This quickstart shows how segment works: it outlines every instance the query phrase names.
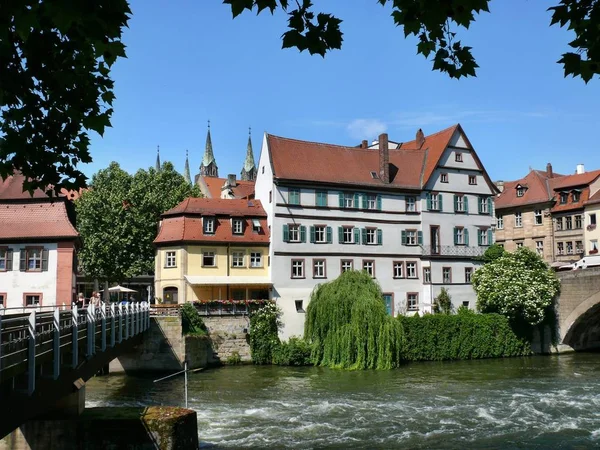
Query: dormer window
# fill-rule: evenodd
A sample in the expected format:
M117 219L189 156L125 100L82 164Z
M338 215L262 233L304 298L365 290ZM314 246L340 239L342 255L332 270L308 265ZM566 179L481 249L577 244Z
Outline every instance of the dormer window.
M243 223L242 219L233 219L233 234L243 234Z
M524 196L525 188L523 186L519 185L518 185L516 189L517 198L518 197L522 197Z
M560 195L560 203L562 204L566 204L568 200L568 193L565 192L561 192Z
M253 232L255 233L259 233L261 229L261 225L259 220L257 219L252 219Z
M204 216L203 221L204 234L214 234L215 230L215 218L213 217L205 217Z
M572 200L574 203L579 202L580 198L580 191L574 190L572 193Z

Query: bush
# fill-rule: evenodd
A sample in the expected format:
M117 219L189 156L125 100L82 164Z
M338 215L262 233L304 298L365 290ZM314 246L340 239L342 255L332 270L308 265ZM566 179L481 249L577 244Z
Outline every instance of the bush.
M238 365L242 363L241 358L238 352L232 352L232 354L227 358L226 363L228 365Z
M281 312L274 302L270 302L251 314L250 319L250 347L252 360L254 364L271 364L273 360L273 355L281 343L278 336L278 330L282 325L280 320Z
M440 294L434 299L433 311L437 314L452 314L452 309L451 297L446 288L442 286Z
M184 335L207 335L208 333L207 329L201 317L196 309L192 303L184 303L180 309L180 313L182 321L182 329Z
M531 354L530 342L526 339L519 337L512 328L507 318L498 314L478 314L461 311L456 315L426 315L422 317L414 317L398 316L398 320L402 323L405 335L404 358L408 361L475 359L500 357L521 356Z
M309 343L302 339L297 337L292 337L286 342L281 342L281 343L274 352L273 357L273 363L278 365L293 366L301 366L312 365L311 355L312 347Z

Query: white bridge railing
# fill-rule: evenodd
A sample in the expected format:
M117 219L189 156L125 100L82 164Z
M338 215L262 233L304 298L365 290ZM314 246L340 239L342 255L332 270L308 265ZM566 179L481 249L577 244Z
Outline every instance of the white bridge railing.
M68 365L75 370L84 360L93 358L96 353L104 351L147 330L150 324L149 303L106 304L102 303L98 308L92 305L82 309L66 309L60 307L0 308L0 383L11 380L15 389L19 388L17 378L26 373L26 385L19 387L31 395L35 390L36 374L45 376L50 375L54 380L60 376L61 366Z

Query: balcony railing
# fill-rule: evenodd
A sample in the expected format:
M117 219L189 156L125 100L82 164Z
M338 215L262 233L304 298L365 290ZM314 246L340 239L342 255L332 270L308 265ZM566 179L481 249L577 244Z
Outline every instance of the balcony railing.
M423 256L442 256L465 257L478 257L483 255L486 250L487 250L488 246L479 246L475 247L465 246L422 246L423 253L422 251Z
M194 305L200 315L205 316L240 315L246 315L259 309L265 304L269 302L269 300L213 300L215 301L199 302L194 302Z

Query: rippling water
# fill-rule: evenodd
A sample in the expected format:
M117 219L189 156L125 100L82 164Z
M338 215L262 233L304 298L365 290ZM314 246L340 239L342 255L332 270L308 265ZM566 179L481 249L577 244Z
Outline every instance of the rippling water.
M600 354L576 354L557 357L541 357L495 360L409 364L397 370L384 372L368 371L347 372L317 368L296 368L241 366L202 371L189 377L189 406L197 411L200 441L203 447L226 448L252 447L257 448L434 448L581 448L600 447ZM150 378L111 375L92 379L87 386L87 406L183 405L183 377L155 383Z

